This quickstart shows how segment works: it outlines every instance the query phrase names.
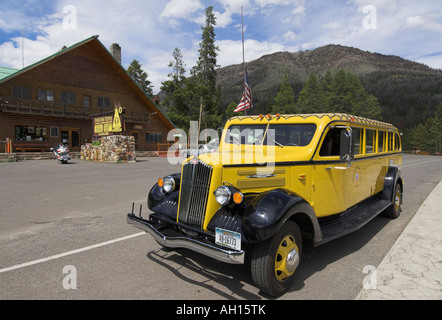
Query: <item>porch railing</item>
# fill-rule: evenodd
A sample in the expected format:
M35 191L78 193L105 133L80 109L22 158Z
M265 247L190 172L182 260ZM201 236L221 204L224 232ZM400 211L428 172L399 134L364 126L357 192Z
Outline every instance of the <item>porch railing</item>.
M91 115L103 113L111 111L111 108L107 108L87 107L75 105L55 103L57 102L35 100L31 100L12 98L2 98L0 100L0 111L5 112L22 114L39 115L70 118L83 119L91 119ZM151 122L151 114L146 113L126 111L124 118L126 122L142 123Z

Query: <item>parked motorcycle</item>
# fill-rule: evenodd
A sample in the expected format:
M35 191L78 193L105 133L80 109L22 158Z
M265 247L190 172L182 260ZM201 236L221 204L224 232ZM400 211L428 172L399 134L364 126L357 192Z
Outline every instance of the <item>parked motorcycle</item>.
M60 145L54 148L49 149L52 151L53 151L56 158L61 164L67 164L69 159L70 161L71 159L71 153L69 152L69 148L65 145L61 144Z

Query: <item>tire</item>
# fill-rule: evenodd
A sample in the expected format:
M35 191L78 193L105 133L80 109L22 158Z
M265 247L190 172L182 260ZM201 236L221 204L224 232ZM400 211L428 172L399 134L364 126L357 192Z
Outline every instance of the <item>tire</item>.
M297 224L292 221L287 221L273 238L256 245L252 253L251 266L251 271L253 282L265 293L277 297L282 295L289 290L294 280L295 270L299 264L302 251L302 239L301 232Z
M400 184L396 183L394 191L394 196L392 204L384 211L384 215L389 218L394 219L398 218L401 212L402 194L402 189Z

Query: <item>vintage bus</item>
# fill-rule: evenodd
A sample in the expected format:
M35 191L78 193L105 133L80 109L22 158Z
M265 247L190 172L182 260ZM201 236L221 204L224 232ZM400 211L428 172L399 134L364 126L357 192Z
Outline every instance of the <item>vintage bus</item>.
M185 161L180 172L159 179L148 194L148 207L152 212L147 218L132 212L127 215L127 222L150 233L158 243L165 247L178 248L188 248L227 263L244 263L245 254L250 256L252 277L256 285L265 293L278 297L290 289L302 254L302 242L310 239L317 246L359 229L380 213L394 219L400 215L403 194L401 136L397 128L387 123L345 114L316 114L270 115L232 117L226 124L221 138L218 152L193 156Z

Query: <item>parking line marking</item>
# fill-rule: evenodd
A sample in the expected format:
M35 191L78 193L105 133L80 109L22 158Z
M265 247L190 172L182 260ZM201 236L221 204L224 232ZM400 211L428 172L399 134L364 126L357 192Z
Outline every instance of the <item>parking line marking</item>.
M433 160L422 162L410 164L403 166L401 167L404 168L409 167L417 165L420 165L428 163L435 162L439 161L439 159L437 160Z
M44 258L25 263L20 264L6 268L0 269L0 273L2 273L22 268L49 261L53 260L67 256L91 250L97 248L115 243L137 237L146 234L145 232L139 232L141 233L134 234L116 239L111 240L97 244L82 248L74 250Z

